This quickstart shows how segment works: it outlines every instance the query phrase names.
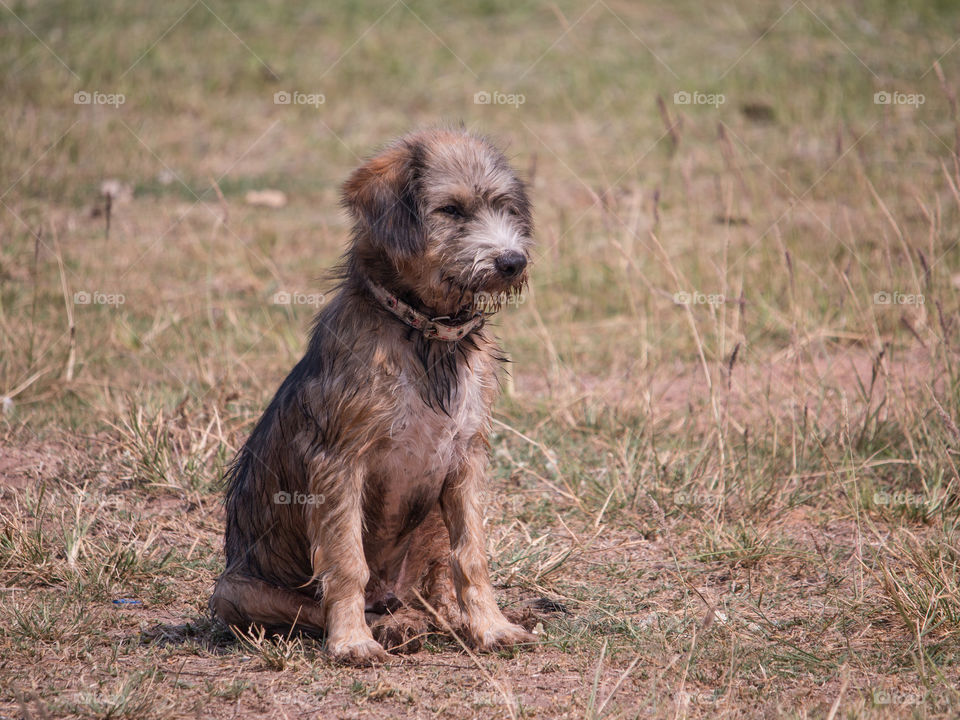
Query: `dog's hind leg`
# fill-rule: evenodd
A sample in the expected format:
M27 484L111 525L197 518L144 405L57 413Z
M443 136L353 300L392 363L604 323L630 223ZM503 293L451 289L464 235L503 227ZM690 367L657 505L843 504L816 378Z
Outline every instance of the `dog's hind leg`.
M450 568L450 547L449 538L440 513L439 506L435 506L410 536L408 548L396 586L396 595L403 606L387 611L373 621L371 628L374 636L384 647L393 652L414 652L420 649L423 637L431 630L463 632L463 618L457 603Z
M209 604L211 611L229 625L244 628L251 624L258 624L270 627L282 626L303 629L319 633L323 631L324 624L321 604L308 596L288 589L277 587L258 579L234 573L226 573L218 580Z
M398 581L398 595L405 605L416 607L423 606L412 590L413 587L433 610L428 612L433 627L444 630L443 623L433 616L435 611L454 630L459 632L464 621L456 597L450 563L451 546L439 505L432 509L419 527L414 531L404 565L404 571Z
M422 610L411 607L400 607L374 619L371 628L374 637L382 646L391 652L398 653L411 653L416 652L422 647L422 640L429 631L428 618Z

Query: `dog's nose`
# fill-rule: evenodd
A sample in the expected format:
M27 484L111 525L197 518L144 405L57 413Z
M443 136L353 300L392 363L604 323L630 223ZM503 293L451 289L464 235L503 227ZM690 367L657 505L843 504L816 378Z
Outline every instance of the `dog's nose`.
M497 270L502 274L510 278L516 277L523 271L527 264L526 257L520 252L512 250L508 250L497 256L494 263Z

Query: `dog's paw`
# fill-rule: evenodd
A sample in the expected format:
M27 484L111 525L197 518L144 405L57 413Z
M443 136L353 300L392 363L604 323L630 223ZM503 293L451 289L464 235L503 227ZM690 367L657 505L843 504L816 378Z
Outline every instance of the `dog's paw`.
M505 621L501 624L494 625L473 633L474 643L480 651L492 651L509 648L520 645L537 643L536 637L519 625Z
M375 620L371 627L373 635L383 647L392 652L399 653L412 653L418 651L422 645L422 639L428 630L427 618L422 612L406 608L396 612L387 614Z
M381 663L387 661L387 654L382 646L372 638L358 637L360 638L347 638L340 641L328 642L327 651L334 660L347 664L359 666L365 666L377 663Z

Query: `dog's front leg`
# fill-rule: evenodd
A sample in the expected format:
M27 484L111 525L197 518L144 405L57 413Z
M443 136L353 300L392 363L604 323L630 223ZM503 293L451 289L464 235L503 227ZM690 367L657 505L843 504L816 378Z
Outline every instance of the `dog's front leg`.
M370 574L364 555L362 535L362 508L364 473L360 467L336 468L322 460L315 463L312 472L311 488L315 491L307 508L312 554L312 568L315 577L320 579L322 590L322 609L327 637L327 650L336 659L359 664L385 660L386 655L381 645L375 641L364 616L364 593Z
M473 642L483 651L535 641L535 637L519 626L508 621L497 606L490 580L486 556L481 501L481 490L487 464L486 444L480 436L474 438L460 467L446 479L441 496L443 517L450 537L451 549L451 565L457 597Z

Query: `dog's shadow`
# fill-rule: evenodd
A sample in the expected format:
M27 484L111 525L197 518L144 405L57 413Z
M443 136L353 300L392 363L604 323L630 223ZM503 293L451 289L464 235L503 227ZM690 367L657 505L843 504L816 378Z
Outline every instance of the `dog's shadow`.
M214 654L221 655L235 650L240 640L234 632L222 621L207 615L196 615L187 619L182 623L158 623L138 633L141 644L162 648L174 646L194 646L198 649Z
M198 614L186 619L181 623L158 623L138 633L141 644L160 648L167 647L190 647L215 655L235 653L238 649L263 650L264 644L295 643L305 650L321 650L324 639L324 634L304 629L292 629L285 627L273 627L253 626L244 630L233 629L221 620L210 615ZM541 597L503 608L505 617L531 631L540 623L572 614L563 603ZM430 633L435 645L456 647L456 643L442 633Z

